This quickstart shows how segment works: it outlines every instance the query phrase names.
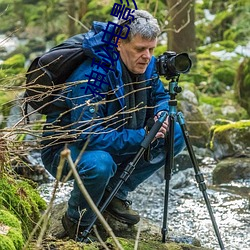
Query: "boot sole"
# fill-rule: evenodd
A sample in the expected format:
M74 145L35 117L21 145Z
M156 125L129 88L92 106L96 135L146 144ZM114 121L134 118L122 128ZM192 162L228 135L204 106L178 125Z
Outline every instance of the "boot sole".
M105 212L113 218L120 222L124 224L130 225L134 225L138 223L140 220L136 222L131 220L124 219L124 217L122 217L116 214L112 213L109 211L105 210Z

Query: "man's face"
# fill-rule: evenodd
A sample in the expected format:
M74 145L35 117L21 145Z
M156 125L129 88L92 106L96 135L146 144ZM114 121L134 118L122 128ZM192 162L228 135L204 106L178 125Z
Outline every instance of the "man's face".
M150 40L144 39L139 35L136 35L130 42L126 43L120 39L119 40L117 44L118 44L118 48L117 48L120 53L121 58L129 70L130 71L135 74L143 74L146 70L149 63L153 54L154 48L155 48L157 43L157 39Z

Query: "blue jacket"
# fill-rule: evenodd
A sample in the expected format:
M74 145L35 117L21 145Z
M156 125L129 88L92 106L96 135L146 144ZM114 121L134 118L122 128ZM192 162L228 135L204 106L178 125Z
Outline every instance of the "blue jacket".
M92 60L94 57L100 60L107 55L101 47L107 48L108 45L102 41L103 31L106 27L106 23L94 22L92 30L85 34L85 38L83 42L83 46L89 58L82 63L72 74L67 81L69 86L62 92L64 101L57 101L53 110L47 117L47 123L52 123L56 126L64 127L63 132L82 148L88 139L87 150L103 150L115 155L122 155L135 153L140 148L140 144L144 138L146 133L144 128L134 129L126 129L124 126L124 116L123 112L125 107L124 90L123 85L121 65L119 59L115 64L115 71L110 70L107 72L102 68L97 65L92 65ZM162 82L160 81L155 69L155 59L153 56L145 72L147 91L147 107L153 107L151 117L162 110L169 111L168 105L169 95L164 89ZM98 88L98 92L105 93L112 91L113 95L106 95L104 101L100 95L92 96L91 91L96 91L95 88L87 83L88 77L85 75L90 75L92 70L95 70L106 75L106 79L109 84L100 84L100 88ZM61 108L66 106L69 111L62 114ZM50 135L54 132L45 132L45 135ZM86 86L91 89L86 93Z

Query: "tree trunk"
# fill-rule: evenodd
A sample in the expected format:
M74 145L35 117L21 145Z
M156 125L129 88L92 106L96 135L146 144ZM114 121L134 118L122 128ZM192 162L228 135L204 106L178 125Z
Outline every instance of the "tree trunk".
M76 34L76 23L75 23L76 21L72 19L76 19L76 5L75 0L69 0L67 4L68 13L70 17L69 16L68 27L68 32L69 36L72 36Z
M169 8L168 25L168 50L174 51L178 53L184 52L188 52L194 62L196 58L195 50L196 51L195 25L195 9L194 11L195 0L182 0L178 1L174 0L167 0L168 10Z
M87 8L88 10L87 5L87 0L83 0L79 1L79 6L78 17L80 21L87 12Z

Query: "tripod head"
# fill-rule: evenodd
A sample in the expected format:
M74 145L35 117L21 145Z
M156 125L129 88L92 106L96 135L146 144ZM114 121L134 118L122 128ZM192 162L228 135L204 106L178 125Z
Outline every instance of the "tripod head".
M182 89L179 85L178 87L179 76L175 77L177 78L172 78L170 82L169 83L169 91L168 89L170 96L170 100L176 99L175 98L175 96L182 91Z
M171 100L175 99L175 96L182 91L182 88L178 86L179 77L181 73L188 73L191 68L192 64L192 62L188 54L184 53L176 54L176 52L170 51L166 52L165 52L157 58L156 62L156 66L157 72L160 76L165 76L166 80L170 80L169 85L169 90L170 98Z

